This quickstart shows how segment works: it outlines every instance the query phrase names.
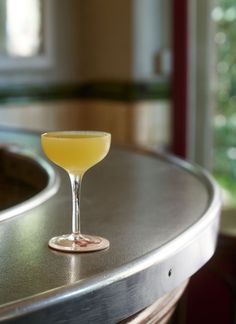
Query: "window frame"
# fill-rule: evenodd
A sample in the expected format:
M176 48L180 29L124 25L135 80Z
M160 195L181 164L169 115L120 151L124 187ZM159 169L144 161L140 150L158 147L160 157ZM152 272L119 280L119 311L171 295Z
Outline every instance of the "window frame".
M206 0L189 0L188 17L188 27L189 31L188 40L188 64L189 68L188 75L188 84L190 85L188 89L188 105L187 128L187 158L190 160L195 162L212 172L213 129L213 107L214 99L212 91L212 81L211 79L213 74L215 61L214 55L213 36L214 30L212 22L209 18L214 4L214 0L204 1Z

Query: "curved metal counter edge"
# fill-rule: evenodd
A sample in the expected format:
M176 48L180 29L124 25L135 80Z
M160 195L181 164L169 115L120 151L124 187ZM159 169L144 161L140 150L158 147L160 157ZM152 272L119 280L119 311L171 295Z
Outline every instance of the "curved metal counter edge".
M191 226L183 233L160 248L116 269L89 278L73 285L60 287L34 296L6 304L0 308L0 322L10 320L25 323L42 323L46 322L55 323L59 321L68 320L73 313L73 318L69 323L93 323L96 318L93 317L95 313L100 314L101 323L114 323L125 318L150 305L165 294L169 292L190 277L210 259L215 250L219 225L219 218L221 207L221 199L219 189L211 176L201 168L175 157L148 152L176 165L200 179L206 186L209 192L209 206L199 221ZM195 262L188 262L187 261L194 258ZM92 304L93 312L90 311Z

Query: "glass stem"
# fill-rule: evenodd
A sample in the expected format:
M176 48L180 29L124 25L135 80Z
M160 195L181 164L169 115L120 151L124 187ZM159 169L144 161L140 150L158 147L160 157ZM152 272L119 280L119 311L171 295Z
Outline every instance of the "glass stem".
M69 174L70 179L71 183L72 193L72 233L75 237L79 237L81 235L80 226L80 199L81 187L82 175L77 175Z

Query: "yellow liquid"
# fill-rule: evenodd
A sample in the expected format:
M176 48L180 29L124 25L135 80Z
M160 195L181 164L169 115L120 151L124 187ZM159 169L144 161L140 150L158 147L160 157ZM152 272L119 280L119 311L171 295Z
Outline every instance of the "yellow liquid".
M63 132L52 132L46 133L41 136L41 141L43 149L48 158L53 162L66 170L71 173L75 175L81 175L87 170L94 165L102 160L107 154L110 148L111 136L109 133L88 131L78 131L70 132L65 131Z

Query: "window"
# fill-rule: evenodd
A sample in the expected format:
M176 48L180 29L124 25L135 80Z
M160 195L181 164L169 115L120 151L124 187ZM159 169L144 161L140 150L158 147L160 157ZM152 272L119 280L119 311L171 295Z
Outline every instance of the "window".
M0 45L0 52L1 56L28 57L32 57L41 53L43 37L42 39L42 4L40 0L6 0L0 2L0 10L1 14L0 19L1 32Z
M79 37L80 31L80 9L81 1L75 0L62 0L58 1L50 0L0 0L0 89L9 89L14 91L14 87L32 88L35 84L38 87L53 83L57 84L64 82L75 82L80 79L79 47L80 43Z
M50 5L51 1L39 0L0 0L0 71L7 73L11 73L17 74L17 71L37 69L44 67L48 68L51 64L52 48L51 44L52 32L51 34L52 25L48 23L51 13Z

